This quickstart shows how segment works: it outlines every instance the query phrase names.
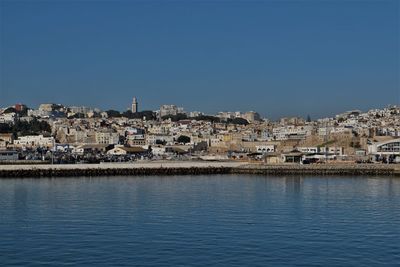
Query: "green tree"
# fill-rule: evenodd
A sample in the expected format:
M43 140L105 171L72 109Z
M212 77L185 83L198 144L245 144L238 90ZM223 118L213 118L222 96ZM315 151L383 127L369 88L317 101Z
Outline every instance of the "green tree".
M158 145L166 145L167 142L164 140L160 140L158 139L154 142Z
M10 113L17 113L16 109L13 107L8 107L10 108L6 108L4 111L5 114Z
M146 120L156 120L156 113L150 110L143 110L145 111L138 112L141 118L146 118Z
M124 112L123 111L122 116L131 119L141 119L146 118L146 120L155 120L156 118L156 116L154 112L149 110L133 113L132 111L128 110Z
M15 136L36 135L43 134L48 136L51 132L51 127L47 121L40 121L35 118L29 122L25 121L21 121L19 120L12 126L11 131Z
M10 133L12 132L12 128L9 124L5 123L0 123L0 133Z
M162 117L162 120L165 120L170 119L175 122L180 120L184 120L188 118L186 114L182 113L178 113L177 115L167 115Z
M113 110L107 110L106 112L109 118L110 117L121 117L121 113L119 111Z
M220 122L220 118L214 116L204 115L200 115L200 116L189 118L191 119L199 121L205 121L216 122Z
M101 118L101 114L98 112L94 112L93 117L94 118Z
M187 144L185 143L190 143L191 140L190 137L183 135L182 135L178 137L177 142L180 143Z
M241 118L235 118L233 119L228 119L227 122L229 123L241 125L246 125L250 123L245 119Z

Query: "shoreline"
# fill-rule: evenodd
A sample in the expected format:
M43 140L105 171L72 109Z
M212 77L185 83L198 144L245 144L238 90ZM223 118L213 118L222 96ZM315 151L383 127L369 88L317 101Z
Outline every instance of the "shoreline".
M49 164L31 165L0 165L0 178L22 178L61 177L73 177L86 176L90 177L103 176L124 176L173 175L201 175L224 174L243 174L266 175L340 175L367 176L375 176L380 175L400 177L400 165L388 164L332 164L310 165L287 164L271 165L257 163L237 162L233 162L229 161L225 162L184 161L160 161L158 162L113 163L91 164L53 165Z

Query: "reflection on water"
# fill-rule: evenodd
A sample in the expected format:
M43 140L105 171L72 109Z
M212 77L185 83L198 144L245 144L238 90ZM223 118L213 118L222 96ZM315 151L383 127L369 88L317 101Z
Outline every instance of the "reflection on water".
M16 185L14 188L13 204L14 208L14 215L16 220L22 220L26 218L27 212L27 199L28 191L25 185Z
M379 265L396 266L400 261L400 179L385 177L368 178L342 177L301 177L297 176L277 177L226 175L214 176L136 177L31 179L0 179L0 261L5 265L51 265L72 264L104 266L115 265L139 265L194 266L215 265L251 266L284 265L375 266Z
M293 194L300 196L301 189L303 180L302 179L301 177L293 176L289 177L284 177L286 189L286 193L290 195Z

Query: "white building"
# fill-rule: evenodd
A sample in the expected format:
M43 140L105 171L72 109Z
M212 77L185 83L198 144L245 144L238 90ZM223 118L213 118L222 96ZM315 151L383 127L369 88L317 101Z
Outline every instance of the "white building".
M344 154L344 148L339 146L337 147L296 147L297 150L303 153L308 154L314 154L318 153L321 154L325 154L325 153L337 156L343 156Z
M276 145L259 145L257 146L256 147L256 152L261 153L269 153L276 152Z
M146 144L149 145L153 146L154 145L163 143L168 144L172 144L173 142L173 136L167 135L161 135L149 134L145 136L146 142Z
M6 114L1 114L0 117L0 123L14 123L16 118L16 113L4 113Z
M277 127L273 129L273 136L275 140L279 140L300 139L304 139L312 134L313 126L296 126L291 125L287 126Z
M204 113L197 111L193 111L189 113L189 117L198 117L204 115Z
M341 127L319 127L318 130L318 135L321 136L325 136L331 134L338 134L347 133L351 133L352 129L351 128Z
M332 154L338 156L344 156L344 149L345 148L337 146L339 147L332 147L324 148L326 147L321 147L321 153L325 153L327 148L327 150L328 154Z
M216 116L222 120L226 121L227 119L231 119L235 118L235 116L234 112L219 112Z
M268 130L262 130L260 134L260 136L259 140L262 141L272 141L273 139L273 134Z
M48 117L50 116L52 112L51 111L43 110L35 110L29 109L27 113L28 116L31 117L41 117L43 118Z
M51 112L55 109L56 105L52 103L48 103L50 104L41 104L38 109L38 110L42 111Z
M319 153L320 151L321 150L317 147L296 147L297 150L303 153Z
M54 138L52 137L44 137L43 135L39 135L35 136L32 135L28 136L24 136L17 138L19 139L14 140L14 144L17 146L22 147L52 147L54 144Z
M387 141L375 143L368 145L368 152L369 154L378 155L400 155L400 138L396 138L398 139L394 139Z
M68 108L70 112L70 113L74 114L78 114L79 113L87 115L88 114L94 112L93 109L89 108L90 107L80 106L72 106Z

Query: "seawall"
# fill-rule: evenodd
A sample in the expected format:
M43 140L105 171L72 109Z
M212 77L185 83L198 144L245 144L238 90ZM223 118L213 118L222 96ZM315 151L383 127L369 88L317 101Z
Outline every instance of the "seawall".
M148 175L182 175L215 174L227 174L232 173L232 169L241 165L244 163L230 162L193 162L177 161L175 162L146 162L124 163L85 164L57 165L53 165L49 164L45 165L0 165L0 177L4 178L8 177L12 177L16 178L21 177L31 177L35 178L44 177L63 177L86 176L108 176L127 175L131 176Z
M396 176L400 177L400 166L381 164L332 164L310 165L289 164L273 165L262 165L251 164L244 166L235 167L235 173L258 174L285 175L342 175L365 176L375 176L379 175L390 176Z
M400 178L400 165L371 164L333 164L311 165L285 164L276 165L250 164L238 162L180 162L154 162L126 163L88 164L62 165L0 165L0 178L18 178L29 177L33 178L48 177L108 176L134 176L157 175L201 175L224 174L244 174L267 175L343 175L366 176L395 176Z

